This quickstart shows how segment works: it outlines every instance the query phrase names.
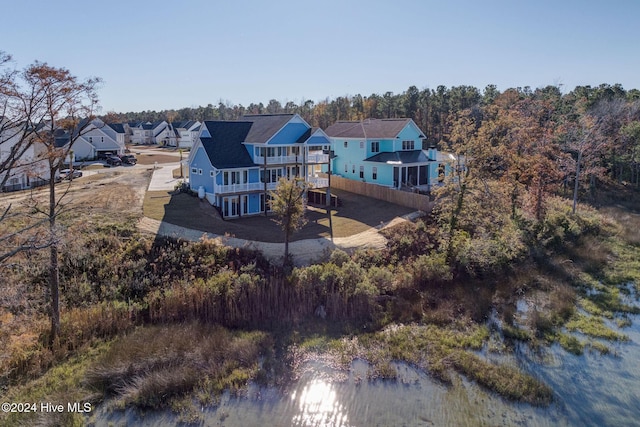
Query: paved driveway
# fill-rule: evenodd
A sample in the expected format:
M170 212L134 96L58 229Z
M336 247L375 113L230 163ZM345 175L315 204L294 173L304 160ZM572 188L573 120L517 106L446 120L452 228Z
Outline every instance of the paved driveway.
M148 191L168 191L173 190L178 182L184 180L183 178L177 179L173 177L173 170L179 168L179 162L175 163L171 163L158 165L155 170L154 170L149 184Z

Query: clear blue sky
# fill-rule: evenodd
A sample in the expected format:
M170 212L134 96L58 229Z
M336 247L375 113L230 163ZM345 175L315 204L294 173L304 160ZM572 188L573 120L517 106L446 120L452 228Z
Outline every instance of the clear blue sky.
M247 106L251 102L319 100L347 95L392 92L401 93L413 84L420 89L470 84L482 89L488 84L496 84L500 90L520 86L561 85L564 92L578 85L622 84L625 89L640 88L640 0L619 0L455 0L281 1L185 0L179 1L115 0L98 2L71 0L4 0L0 20L0 49L14 56L15 65L21 68L37 60L67 69L80 78L99 76L105 81L99 93L103 112L177 109L227 101Z

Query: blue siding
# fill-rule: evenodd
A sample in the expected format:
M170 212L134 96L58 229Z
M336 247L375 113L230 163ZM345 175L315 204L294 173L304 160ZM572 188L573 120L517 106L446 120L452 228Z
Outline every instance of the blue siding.
M307 144L313 146L320 146L329 145L331 144L330 140L322 136L318 136L316 135L308 139Z
M203 186L206 192L211 193L213 192L213 180L210 175L210 172L213 168L210 163L207 155L205 151L202 147L199 147L189 166L189 179L191 190L197 191L200 186ZM192 173L194 168L196 169L196 174ZM198 173L202 169L202 174Z
M249 183L253 183L260 182L259 179L259 169L250 169L248 175Z
M390 140L379 139L368 139L366 142L366 158L373 156L382 152L391 152L395 151L394 148L394 141ZM379 152L373 152L372 150L372 142L379 142Z
M260 213L260 195L258 194L251 194L249 195L248 204L249 214L255 214Z
M380 140L380 152L391 152L395 151L394 148L394 141L392 140Z
M244 145L250 156L253 162L255 163L254 146L253 144L244 144Z
M268 144L273 145L291 145L295 144L298 139L310 128L303 123L288 123L277 133L269 140Z
M434 185L438 183L438 175L439 163L435 162L429 164L429 183L430 185Z
M393 186L393 165L388 165L384 163L364 162L365 168L365 181L368 182L386 186ZM377 169L377 179L374 180L372 176L374 167L378 168ZM358 177L359 180L359 174Z

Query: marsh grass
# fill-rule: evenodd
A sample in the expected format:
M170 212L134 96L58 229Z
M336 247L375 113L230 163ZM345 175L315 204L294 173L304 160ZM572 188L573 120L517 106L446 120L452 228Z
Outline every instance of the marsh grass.
M393 325L379 332L363 334L353 338L334 341L331 347L333 352L345 362L349 363L356 358L361 358L372 364L372 370L369 374L369 378L395 378L396 373L391 362L398 361L408 363L429 373L437 379L448 384L453 383L452 372L457 372L508 399L536 404L548 404L552 398L551 389L536 379L511 366L494 364L483 359L475 353L482 348L489 338L490 333L487 327L471 324L460 323L449 327L441 327L433 325Z
M27 382L19 386L12 387L7 394L2 395L2 401L19 402L36 402L38 406L40 402L50 402L56 404L63 404L66 409L68 402L89 402L95 405L100 399L93 389L84 384L84 377L87 370L101 354L108 351L111 342L105 341L85 348L67 360L53 367L38 378ZM0 413L0 425L8 427L12 426L43 425L78 426L84 425L84 419L82 414L65 413L58 414L32 413L12 413L6 414Z
M576 337L572 335L566 333L560 332L556 332L546 337L549 342L556 342L564 349L568 352L575 355L582 355L584 351L585 344Z
M628 341L629 337L626 335L612 330L612 329L605 325L603 319L593 316L587 316L580 314L576 314L564 326L570 331L578 331L588 336L595 338L599 338L611 341Z
M221 327L190 323L186 324L143 327L115 341L107 352L87 370L86 383L107 396L115 396L117 405L122 407L132 405L141 408L170 407L175 400L193 392L203 404L211 403L224 389L241 390L249 380L255 378L259 370L259 358L271 344L269 335L261 332L232 332Z

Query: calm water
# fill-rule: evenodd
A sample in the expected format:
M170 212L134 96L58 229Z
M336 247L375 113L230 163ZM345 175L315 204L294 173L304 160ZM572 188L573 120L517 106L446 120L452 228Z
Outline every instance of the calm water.
M552 386L555 392L555 403L545 408L507 402L460 377L452 387L447 387L434 381L423 373L403 364L395 365L399 374L398 380L367 380L368 365L362 361L353 362L351 372L341 375L319 362L310 363L301 378L287 390L278 390L251 386L245 397L223 396L218 406L203 409L201 425L212 426L428 426L564 426L640 426L640 317L634 316L633 325L623 330L630 338L630 342L613 345L617 356L586 352L583 356L574 356L555 346L547 350L544 355L533 354L523 346L512 356L499 356L502 362L515 364L539 377ZM93 418L96 425L172 426L178 422L177 416L167 411L141 414L136 411L112 412L98 408Z

